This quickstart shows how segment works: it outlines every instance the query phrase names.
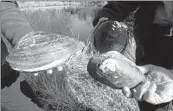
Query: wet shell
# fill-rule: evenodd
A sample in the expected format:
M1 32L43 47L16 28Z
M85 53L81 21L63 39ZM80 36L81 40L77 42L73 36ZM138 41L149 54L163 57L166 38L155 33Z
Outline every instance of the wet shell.
M114 51L111 51L107 53L102 55L96 55L89 60L87 68L88 71L91 76L98 81L113 88L121 88L125 86L127 86L130 88L132 88L141 83L145 78L145 77L140 70L134 63L118 52Z
M84 43L77 40L73 38L67 36L54 34L38 33L40 34L35 34L30 37L25 37L20 40L16 48L12 50L10 54L7 58L6 60L8 61L13 69L20 71L32 72L49 69L50 68L55 67L59 64L60 64L70 57L73 54L78 51L82 51L80 50L84 47Z
M105 21L103 22L102 22L98 25L93 33L94 39L94 45L97 51L101 52L99 53L104 53L110 51L116 51L121 52L125 47L128 41L129 37L127 26L123 23L115 21Z

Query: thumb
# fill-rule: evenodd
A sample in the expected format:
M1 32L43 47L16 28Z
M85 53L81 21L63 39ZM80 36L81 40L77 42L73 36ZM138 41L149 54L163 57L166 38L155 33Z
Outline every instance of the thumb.
M141 74L145 74L144 75L150 71L151 71L151 68L152 70L154 66L150 64L148 65L138 66L139 70L143 73Z

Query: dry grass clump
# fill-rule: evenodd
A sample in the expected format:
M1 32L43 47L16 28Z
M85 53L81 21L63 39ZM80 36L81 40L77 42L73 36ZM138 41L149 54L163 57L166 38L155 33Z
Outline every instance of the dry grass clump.
M86 55L86 53L81 53L77 55L79 56L74 55L66 62L62 65L64 69L63 71L59 72L55 69L53 74L49 75L44 72L40 72L39 76L36 77L31 74L25 74L28 82L32 87L41 103L46 111L79 111L84 110L89 111L137 111L138 109L136 102L134 99L129 99L124 96L123 95L121 91L122 90L113 89L100 83L96 81L88 74L87 69L87 64L90 57L90 56Z
M63 67L63 71L58 72L55 68L52 75L45 74L47 73L45 72L40 72L40 73L37 77L33 76L33 74L26 73L25 75L28 82L32 87L35 92L36 95L42 104L45 111L139 111L139 109L135 100L127 98L122 94L121 90L115 89L111 89L111 88L100 83L96 81L88 74L87 69L87 64L90 57L92 55L90 51L93 51L92 47L88 48L85 48L82 53L78 53L78 55L74 55L62 65ZM133 61L135 61L135 51L136 43L135 45L133 34L130 37L129 42L126 47L124 51L122 53L127 57ZM91 45L86 45L89 46Z

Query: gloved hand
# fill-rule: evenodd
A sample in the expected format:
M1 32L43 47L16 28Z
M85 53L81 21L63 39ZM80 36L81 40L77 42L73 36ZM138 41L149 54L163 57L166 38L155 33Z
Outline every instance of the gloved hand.
M128 87L124 87L123 90L122 90L125 96L128 97L134 98L139 101L145 101L152 104L157 105L155 104L160 104L172 101L173 99L173 73L169 70L165 69L165 68L153 65L144 65L146 66L142 66L141 69L146 75L148 79L145 81L144 81L138 86L134 89L130 90Z

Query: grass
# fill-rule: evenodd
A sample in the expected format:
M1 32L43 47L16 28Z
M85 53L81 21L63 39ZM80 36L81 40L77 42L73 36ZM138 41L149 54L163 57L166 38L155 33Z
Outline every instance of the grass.
M69 1L53 0L39 0L35 1L29 0L26 1L18 0L18 5L19 3L20 8L28 8L39 7L43 7L58 6L68 6L72 5L79 6L81 5L90 6L88 5L93 6L102 6L106 4L108 2L104 1L95 1L97 2L93 1Z
M59 73L55 68L52 75L45 74L47 73L45 72L40 72L40 74L36 77L29 73L25 73L25 75L26 79L33 89L37 97L41 103L45 111L139 111L139 109L135 100L127 98L122 94L121 90L113 89L100 83L96 81L88 74L87 69L87 64L89 59L92 55L92 53L90 53L94 50L92 49L91 44L92 40L88 40L88 42L82 52L72 56L72 57L63 64L62 63L63 69L63 71L59 71ZM134 40L133 35L131 35L129 41L129 43L123 53L125 56L134 61L136 59L134 58L135 52L135 44Z
M38 77L33 76L33 74L26 73L25 75L28 82L32 87L41 103L42 104L45 111L137 111L139 110L137 106L136 101L133 99L126 98L122 93L121 90L113 89L98 82L93 79L88 73L86 69L87 65L89 59L92 54L90 53L86 53L90 47L88 44L89 47L85 47L85 48L82 53L78 53L78 56L74 55L62 65L64 69L63 71L59 72L55 69L52 75L49 75L44 72L41 72Z
M31 86L32 86L37 96L41 102L45 110L49 110L49 111L53 110L60 111L78 111L91 109L95 111L137 111L137 108L135 100L124 97L121 91L122 90L114 90L109 87L102 84L96 81L92 78L90 76L87 72L86 67L88 59L88 57L82 54L76 58L74 58L69 61L65 64L63 65L64 69L64 71L60 72L54 71L53 75L48 75L44 73L44 72L37 77L34 77L34 76L30 74L26 74L27 80Z
M61 1L29 1L21 2L23 1L18 1L20 8L24 8L39 7L44 7L53 6L57 6L72 5L79 5L79 2L73 2L63 1L65 2Z
M86 38L87 38L92 26L92 18L93 18L95 13L97 12L98 8L89 7L63 7L65 8L60 8L42 9L33 9L35 10L27 9L21 9L22 11L23 16L27 19L31 26L35 31L42 31L50 33L56 33L65 35L69 36L78 37L80 36L80 40L85 42Z

